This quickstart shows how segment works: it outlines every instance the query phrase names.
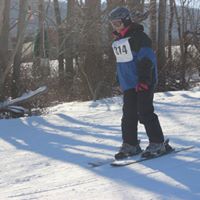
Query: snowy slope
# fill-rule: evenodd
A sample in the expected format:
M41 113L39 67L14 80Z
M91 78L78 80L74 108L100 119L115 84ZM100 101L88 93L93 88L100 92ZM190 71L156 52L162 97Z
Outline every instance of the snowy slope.
M160 199L165 200L200 200L200 90L186 91L159 93L155 94L155 103L156 111L159 115L166 137L170 138L171 143L174 147L194 145L195 149L177 154L170 155L157 159L119 168L114 168L109 165L105 165L97 168L91 168L87 163L93 161L111 159L121 144L120 126L122 101L121 97L93 102L87 102L81 103L77 102L62 104L50 109L50 114L44 116L25 118L10 120L0 120L0 200L28 200L32 199L51 200L145 200L156 200ZM141 145L144 149L148 142L144 129L139 124L139 136L141 140Z

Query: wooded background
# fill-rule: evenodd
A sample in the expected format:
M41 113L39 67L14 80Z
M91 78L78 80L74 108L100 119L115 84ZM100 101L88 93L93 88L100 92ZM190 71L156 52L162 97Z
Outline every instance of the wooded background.
M132 13L132 17L133 21L143 24L147 32L153 41L153 47L157 55L159 78L158 91L186 89L195 81L194 77L200 74L200 5L199 0L109 0L105 1L97 0L67 0L63 1L55 0L0 0L0 99L4 100L10 96L14 98L21 95L24 91L35 88L42 85L48 85L49 91L43 104L49 105L53 102L80 100L94 100L119 94L117 89L116 78L115 59L111 48L112 40L112 30L108 20L108 13L117 6L125 6L129 8Z

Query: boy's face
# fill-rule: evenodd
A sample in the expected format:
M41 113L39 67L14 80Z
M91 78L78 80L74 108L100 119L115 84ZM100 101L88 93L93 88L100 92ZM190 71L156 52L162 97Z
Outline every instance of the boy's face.
M111 24L114 30L116 30L119 34L125 27L123 23L119 18L118 20L114 20L110 21Z

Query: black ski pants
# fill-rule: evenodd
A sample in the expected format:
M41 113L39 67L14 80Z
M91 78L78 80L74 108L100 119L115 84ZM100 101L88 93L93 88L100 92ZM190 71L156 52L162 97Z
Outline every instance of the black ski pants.
M135 89L130 89L124 92L123 101L123 113L121 126L122 128L122 138L124 143L127 143L132 145L136 145L138 142L138 133L137 131L138 121L142 124L144 125L146 132L150 142L154 142L156 143L163 142L164 138L162 130L159 121L158 117L154 112L153 99L154 93L154 89L150 89L146 91L140 92L136 92Z

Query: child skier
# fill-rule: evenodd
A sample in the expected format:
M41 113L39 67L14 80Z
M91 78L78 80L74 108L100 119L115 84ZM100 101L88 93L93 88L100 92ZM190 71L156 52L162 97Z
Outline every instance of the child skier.
M115 156L116 159L122 159L126 157L138 154L142 151L139 144L137 129L138 121L144 125L149 140L149 144L146 149L142 153L142 157L145 157L163 153L166 151L163 134L158 117L154 112L153 97L155 86L157 82L157 74L156 57L151 47L151 40L144 32L143 26L134 22L132 22L129 10L124 7L117 7L109 13L109 20L114 30L113 34L115 39L112 45L113 50L116 57L117 67L117 73L120 85L123 92L123 113L121 126L122 130L122 138L123 142L119 151Z

